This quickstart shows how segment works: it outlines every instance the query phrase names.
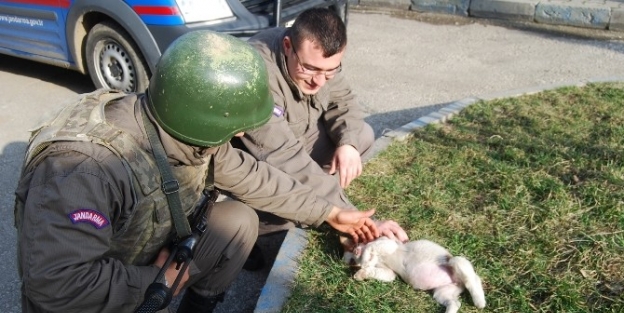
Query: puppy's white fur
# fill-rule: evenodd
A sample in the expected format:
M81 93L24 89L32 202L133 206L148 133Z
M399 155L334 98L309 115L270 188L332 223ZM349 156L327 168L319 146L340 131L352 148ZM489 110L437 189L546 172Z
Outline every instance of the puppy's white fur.
M415 289L420 290L432 290L434 299L446 307L446 313L456 313L461 305L458 297L466 288L471 295L474 305L479 308L484 308L486 304L481 278L476 274L472 265L466 258L458 256L454 257L443 247L433 242L426 240L420 240L409 242L404 244L386 237L382 237L365 245L361 244L354 248L353 253L345 252L344 260L348 263L354 262L360 268L353 277L357 280L374 279L389 282L393 281L397 275Z

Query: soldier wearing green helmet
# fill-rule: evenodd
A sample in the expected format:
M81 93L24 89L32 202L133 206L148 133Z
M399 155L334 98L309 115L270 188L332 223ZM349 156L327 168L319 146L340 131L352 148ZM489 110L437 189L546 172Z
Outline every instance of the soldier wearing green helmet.
M15 217L18 239L18 269L22 282L22 312L133 312L142 302L147 289L163 267L162 284L169 286L179 275L181 282L174 295L186 289L177 312L211 312L240 271L258 234L258 218L254 209L265 210L287 219L317 226L325 222L340 232L351 235L356 241L368 241L380 236L370 217L374 211L359 212L334 206L292 178L230 145L231 138L266 123L273 109L264 62L248 44L231 36L207 31L196 31L178 38L164 53L145 93L127 94L109 90L99 90L85 95L65 106L56 116L33 131L16 193ZM226 191L238 200L218 202L209 213L206 230L196 243L191 264L186 270L177 268L175 262L163 269L171 240L188 232L183 221L194 214L205 190L211 187Z
M247 47L246 43L236 38L212 33L209 39L202 31L189 34L183 41L176 42L177 47L166 51L160 62L154 79L150 81L149 87L150 99L149 103L151 111L160 126L175 138L190 144L200 146L218 146L227 142L236 134L259 126L267 122L273 109L273 99L269 91L266 67L257 52ZM173 110L182 102L184 110ZM206 71L202 64L206 65L212 70Z

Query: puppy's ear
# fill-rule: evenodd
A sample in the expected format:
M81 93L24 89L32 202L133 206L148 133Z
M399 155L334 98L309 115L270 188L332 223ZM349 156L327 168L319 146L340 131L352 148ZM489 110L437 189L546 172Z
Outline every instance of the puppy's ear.
M356 247L356 245L351 238L344 236L339 236L339 241L343 249L343 262L351 266L354 266L356 261L353 252Z
M361 258L363 252L364 246L363 244L358 244L353 250L353 254L354 258Z
M355 244L351 238L344 236L340 236L339 239L341 245L342 245L344 253L348 252L352 252L356 245Z

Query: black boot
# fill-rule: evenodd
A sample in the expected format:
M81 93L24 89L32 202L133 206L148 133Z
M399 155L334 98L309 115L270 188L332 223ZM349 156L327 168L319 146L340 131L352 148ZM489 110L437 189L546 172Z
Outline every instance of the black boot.
M251 252L243 266L243 270L244 269L248 271L257 271L263 268L265 263L264 260L264 256L260 248L256 243L253 247Z
M187 289L183 298L181 301L177 311L177 313L212 313L219 302L222 302L224 297L225 293L213 296L205 297L199 295L190 289Z

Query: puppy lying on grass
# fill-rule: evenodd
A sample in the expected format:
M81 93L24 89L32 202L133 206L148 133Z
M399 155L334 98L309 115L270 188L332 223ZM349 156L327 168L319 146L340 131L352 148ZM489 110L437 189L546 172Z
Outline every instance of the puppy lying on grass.
M446 313L456 313L461 305L458 297L466 288L471 295L474 305L479 308L484 308L486 304L484 293L480 277L475 272L472 265L466 258L458 256L454 257L443 247L433 242L426 240L420 240L404 243L385 237L381 237L367 244L361 244L355 247L352 253L345 251L344 260L349 264L354 264L361 268L355 273L354 278L359 281L366 279L375 279L388 282L393 281L397 275L415 289L420 290L432 290L434 299L446 307Z

